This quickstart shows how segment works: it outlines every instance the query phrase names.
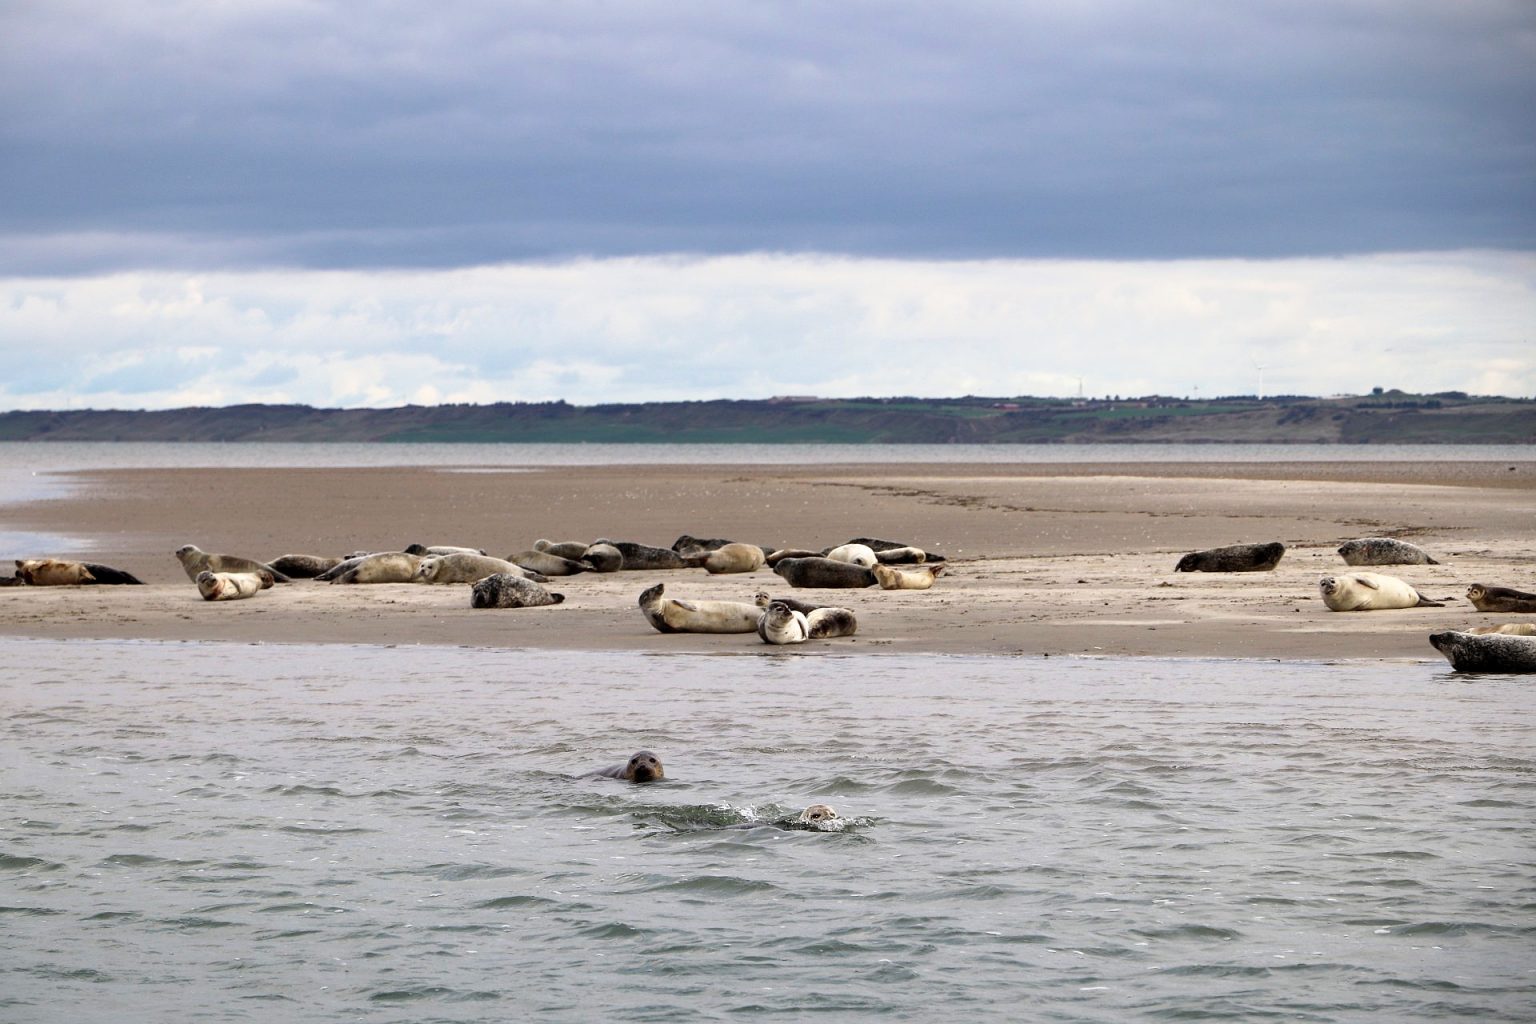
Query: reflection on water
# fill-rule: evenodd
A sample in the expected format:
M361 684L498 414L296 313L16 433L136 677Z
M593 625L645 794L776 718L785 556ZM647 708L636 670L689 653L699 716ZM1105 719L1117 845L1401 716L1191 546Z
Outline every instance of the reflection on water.
M1461 1021L1530 1019L1536 1008L1530 909L1536 814L1536 719L1527 682L1456 677L1440 662L1390 665L928 657L691 657L533 651L3 640L1 681L6 954L0 958L0 1020L407 1021L802 1019L1123 1021L1132 1019ZM670 781L642 787L581 776L646 747L662 756ZM743 826L828 802L855 823L839 833Z

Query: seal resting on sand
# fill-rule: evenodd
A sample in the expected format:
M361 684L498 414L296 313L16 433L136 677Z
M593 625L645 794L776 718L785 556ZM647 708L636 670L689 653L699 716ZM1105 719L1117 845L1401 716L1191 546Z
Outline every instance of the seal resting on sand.
M655 754L647 750L641 750L632 755L627 762L602 769L589 773L589 777L599 777L619 779L634 783L644 783L666 779L662 762Z
M277 583L291 582L288 576L274 569L270 565L247 558L226 554L205 552L195 545L187 544L177 549L175 555L191 580L196 581L198 574L204 571L232 573L256 573L264 570L270 572Z
M673 599L664 597L664 584L658 584L640 593L638 604L647 621L661 633L754 633L763 612L754 604L726 601Z
M1536 623L1505 623L1493 626L1479 626L1465 631L1477 635L1498 634L1524 636L1536 636Z
M771 601L763 612L757 627L758 634L764 642L773 645L799 644L808 640L853 635L857 629L857 621L853 612L845 608L825 607L817 608L808 613L791 608L783 601Z
M816 557L812 558L781 558L772 570L795 588L862 588L874 586L878 582L871 568L826 558Z
M1473 583L1468 589L1466 596L1479 612L1515 613L1536 613L1536 595L1514 589Z
M700 564L702 556L696 555L684 556L669 548L660 548L627 541L616 541L601 537L593 544L606 544L619 551L623 559L623 568L627 570L651 570L676 569L694 567Z
M1367 537L1347 541L1338 548L1337 552L1349 566L1358 566L1409 564L1441 564L1418 547L1407 542L1385 537Z
M1396 577L1368 572L1358 572L1336 576L1323 576L1318 583L1324 604L1332 611L1346 611L1400 609L1421 606L1442 608L1445 604L1424 598L1412 585Z
M829 549L823 557L868 568L878 564L879 560L874 550L866 545L854 543L848 543Z
M16 576L29 586L60 586L79 585L94 582L95 577L83 562L49 558L37 559L15 559Z
M936 578L944 572L947 563L941 562L899 568L891 565L877 564L871 568L881 588L885 590L926 590L932 587Z
M418 581L417 575L422 560L421 556L401 552L379 552L344 561L317 578L322 581L338 584L414 583Z
M1274 569L1285 553L1285 546L1280 541L1260 544L1239 544L1189 553L1181 557L1175 568L1175 572L1241 572L1268 571Z
M519 572L492 574L472 582L471 599L471 608L518 608L551 605L564 603L565 594L551 592L539 583L528 579Z
M289 553L272 560L267 564L272 569L292 579L314 579L339 564L343 559L339 557Z
M1430 634L1429 641L1448 661L1455 671L1506 674L1523 674L1536 673L1536 637L1514 636L1499 634L1475 634L1458 631L1446 631Z
M514 574L526 578L530 575L527 570L513 562L488 556L465 553L422 557L417 570L417 577L421 582L429 584L450 584L471 583L494 574Z
M254 597L260 590L272 587L274 583L272 573L265 570L253 573L217 573L205 570L199 574L195 582L203 598L207 601L236 600Z
M762 568L765 562L765 555L762 549L755 545L731 542L726 544L703 555L702 565L709 574L747 573Z

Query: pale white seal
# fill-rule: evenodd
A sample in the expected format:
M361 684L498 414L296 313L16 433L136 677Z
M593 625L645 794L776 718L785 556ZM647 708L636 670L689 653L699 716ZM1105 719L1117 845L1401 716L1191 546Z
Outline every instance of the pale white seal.
M1325 576L1320 579L1319 586L1323 601L1330 610L1343 611L1401 609L1419 606L1444 607L1443 603L1426 599L1411 585L1396 577L1368 572L1357 572L1336 576Z
M902 568L879 563L871 568L881 588L885 590L929 590L934 584L934 580L945 571L947 563L937 562Z
M262 590L274 585L272 574L265 570L252 573L211 572L205 570L199 574L195 582L203 598L207 601L238 600L254 597Z
M724 545L704 555L702 565L709 574L723 574L752 572L763 567L765 563L765 555L762 549L755 545L733 542Z
M16 576L30 586L55 586L78 585L94 582L95 577L83 562L49 558L37 559L15 559Z
M836 561L844 562L869 568L880 562L874 550L867 545L855 543L847 543L831 549L823 556Z
M663 596L664 584L658 584L640 593L638 604L646 618L654 628L663 633L748 633L756 631L762 613L755 604L728 601L671 599Z

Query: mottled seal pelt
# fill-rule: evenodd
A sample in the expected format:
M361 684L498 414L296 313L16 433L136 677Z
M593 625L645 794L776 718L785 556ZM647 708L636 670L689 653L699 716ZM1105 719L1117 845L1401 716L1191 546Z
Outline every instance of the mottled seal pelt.
M421 556L400 551L373 553L344 561L317 579L333 584L359 584L414 583L419 582L417 574L422 560Z
M334 556L324 556L295 553L287 553L266 563L271 569L292 579L314 579L338 565L344 559Z
M702 565L709 574L728 574L754 572L765 565L765 555L761 548L755 545L731 542L726 544L703 555Z
M1413 544L1392 538L1382 537L1367 537L1346 541L1336 551L1349 566L1395 565L1406 564L1440 564L1437 560L1429 556L1424 550Z
M1422 606L1427 607L1443 607L1444 603L1425 598L1410 584L1400 578L1369 572L1358 572L1334 576L1323 576L1318 583L1324 604L1332 611L1346 611L1400 609Z
M565 594L551 592L540 584L515 573L496 573L475 581L471 588L471 607L479 609L490 608L519 608L552 605L564 603Z
M494 574L512 574L528 578L528 570L513 562L489 556L460 552L451 554L422 557L417 570L417 578L425 584L455 584L472 583Z
M773 645L799 644L809 640L853 635L857 629L857 620L853 612L847 608L824 607L805 613L791 608L783 602L773 601L763 611L757 627L758 634L764 642Z
M866 567L821 557L808 558L786 558L778 561L772 570L794 588L863 588L873 586L878 582L872 570Z
M657 584L640 593L638 604L647 621L658 631L664 633L749 633L755 631L763 612L754 604L728 601L671 599L664 597L664 584Z
M1536 594L1503 587L1489 586L1474 582L1468 589L1466 596L1478 611L1517 614L1536 613Z
M701 556L694 555L684 556L669 548L660 548L629 541L617 541L601 537L593 544L606 544L619 551L623 559L624 570L659 570L689 568L700 564Z
M199 573L203 571L237 573L255 573L265 570L272 573L275 582L280 583L292 582L288 576L274 569L268 564L244 557L219 553L205 552L195 545L187 544L177 549L175 555L191 580L195 581Z
M1181 557L1175 568L1175 572L1243 572L1266 571L1273 570L1285 553L1285 544L1278 542L1259 544L1238 544L1189 553Z
M834 808L826 804L812 804L805 808L796 819L799 824L820 827L839 820L840 816Z
M901 567L883 564L873 565L872 570L882 590L926 590L932 587L936 578L946 570L946 562L928 564L920 564Z
M666 778L661 760L649 750L641 750L633 754L625 763L611 766L589 773L589 777L598 777L619 779L634 783L645 783L662 780Z
M211 572L205 570L199 574L195 581L202 597L207 601L217 601L247 599L255 596L262 590L274 586L273 574L266 570L250 573Z
M874 550L867 545L852 543L848 543L830 549L821 557L862 566L868 568L880 563Z
M1429 635L1429 641L1448 661L1454 670L1460 672L1509 674L1525 674L1536 673L1536 637L1515 636L1500 634L1475 634L1457 631L1445 631Z

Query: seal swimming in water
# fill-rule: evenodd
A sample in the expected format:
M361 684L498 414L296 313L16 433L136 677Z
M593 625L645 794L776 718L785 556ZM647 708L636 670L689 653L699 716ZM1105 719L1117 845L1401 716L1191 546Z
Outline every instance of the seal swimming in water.
M1514 589L1473 583L1468 589L1466 596L1478 611L1520 614L1525 613L1536 613L1536 595Z
M932 587L936 578L944 572L947 563L940 562L901 568L881 563L871 567L881 588L885 590L926 590Z
M339 557L289 553L265 563L272 569L292 579L313 579L330 570L344 560Z
M272 587L274 583L272 572L264 570L253 573L217 573L205 570L199 574L195 582L203 598L207 601L236 600L254 597L260 590Z
M857 621L853 612L847 608L825 607L817 608L808 613L793 609L781 601L771 601L763 612L756 629L763 642L773 645L797 644L808 640L853 635L857 629Z
M513 574L527 578L529 574L528 570L513 562L493 557L460 552L446 555L430 556L422 558L417 570L417 577L421 582L429 584L448 584L471 583L494 574Z
M564 603L565 594L551 592L537 582L532 581L517 573L496 573L477 580L471 586L471 608L517 608L545 606Z
M1523 674L1536 673L1536 638L1498 634L1475 634L1458 631L1446 631L1430 634L1429 641L1448 661L1456 672L1511 674Z
M641 750L633 754L627 762L602 769L589 773L588 777L598 777L620 779L634 783L644 783L666 779L662 763L656 755L648 750Z
M1396 577L1368 572L1359 572L1337 576L1323 576L1318 583L1324 604L1332 611L1345 611L1399 609L1421 606L1442 608L1445 604L1424 598L1412 585Z
M639 594L638 604L648 622L658 631L664 633L749 633L755 631L763 612L754 604L726 601L673 599L664 597L664 584L657 584Z
M1441 564L1422 549L1408 542L1386 537L1367 537L1346 541L1336 551L1349 566L1358 566L1412 564Z
M669 548L659 548L628 541L616 541L606 538L600 538L593 544L605 544L613 547L621 553L624 570L655 570L689 568L700 564L701 556L684 556Z
M732 542L704 554L702 564L706 571L711 574L724 574L753 572L764 566L765 554L759 546Z
M1274 569L1285 553L1285 544L1278 542L1259 544L1239 544L1189 553L1181 557L1175 568L1175 572L1241 572L1268 571Z
M816 557L812 558L785 558L778 561L772 570L792 586L799 588L863 588L875 585L878 581L870 568L826 558Z
M805 808L796 819L797 823L819 827L840 819L840 817L834 808L826 804L812 804Z
M272 573L275 583L291 583L288 576L273 569L270 565L247 558L226 554L205 552L195 545L187 544L177 549L175 555L190 579L195 582L198 574L203 571L237 573L256 573L264 570Z

